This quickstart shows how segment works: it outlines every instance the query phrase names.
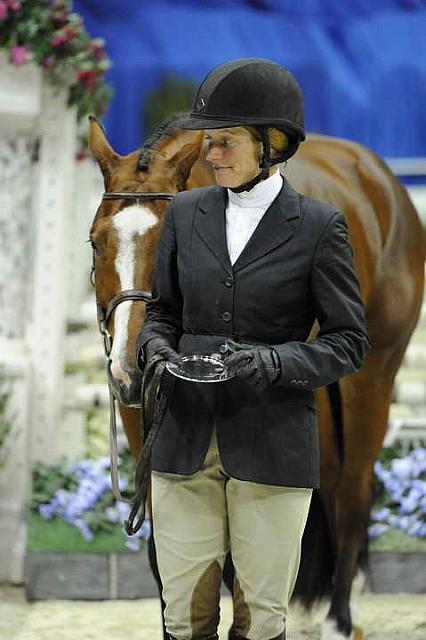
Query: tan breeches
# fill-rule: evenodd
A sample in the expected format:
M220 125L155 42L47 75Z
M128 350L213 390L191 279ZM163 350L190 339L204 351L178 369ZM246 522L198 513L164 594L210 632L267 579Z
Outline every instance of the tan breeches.
M225 556L230 549L235 570L234 593L234 630L240 635L251 640L269 640L281 634L285 628L289 602L295 583L300 561L301 539L306 522L312 493L312 489L273 486L238 480L228 476L221 465L215 432L201 470L190 476L152 472L152 501L154 534L159 570L163 585L166 627L169 634L180 640L198 640L215 636L219 620L219 593Z

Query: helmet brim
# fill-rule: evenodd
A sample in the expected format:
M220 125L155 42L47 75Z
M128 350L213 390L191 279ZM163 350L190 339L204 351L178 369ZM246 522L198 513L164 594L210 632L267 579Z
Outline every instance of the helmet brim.
M268 118L246 118L242 117L233 119L221 119L218 117L206 117L190 113L181 115L183 116L176 121L176 127L186 130L194 130L217 129L238 127L251 126L255 127L260 126L276 127L285 130L291 137L296 137L302 142L305 138L305 133L303 129L294 125L287 120L281 119L276 119L272 120Z
M193 116L192 114L186 114L181 119L179 118L176 123L178 127L187 130L201 130L208 129L229 128L233 127L244 126L244 124L239 121L238 122L230 120L210 118L205 118L197 116Z

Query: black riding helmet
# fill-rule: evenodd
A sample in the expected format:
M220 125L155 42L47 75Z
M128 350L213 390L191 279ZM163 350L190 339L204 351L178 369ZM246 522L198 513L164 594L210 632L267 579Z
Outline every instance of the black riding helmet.
M254 58L242 58L223 63L209 72L199 87L194 99L191 112L179 122L179 127L193 130L250 126L255 127L260 133L263 144L263 155L260 164L261 172L252 181L233 190L238 191L249 190L259 182L268 177L270 166L284 161L293 156L299 145L305 138L303 111L303 95L297 82L290 72L279 64L266 59ZM267 133L268 127L274 127L283 131L288 136L289 145L278 157L270 158L270 145Z

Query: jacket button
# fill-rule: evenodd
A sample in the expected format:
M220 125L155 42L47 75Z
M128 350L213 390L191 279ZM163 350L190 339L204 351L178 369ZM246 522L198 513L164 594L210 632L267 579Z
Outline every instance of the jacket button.
M231 319L231 314L229 312L225 312L222 314L222 318L225 322L229 322Z
M232 288L234 284L233 278L229 277L225 280L225 286L229 288Z

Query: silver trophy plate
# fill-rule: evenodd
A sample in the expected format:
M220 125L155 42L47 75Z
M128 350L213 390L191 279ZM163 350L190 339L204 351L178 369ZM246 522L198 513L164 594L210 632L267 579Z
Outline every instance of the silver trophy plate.
M187 381L207 383L226 381L234 377L234 374L230 374L219 355L214 354L212 355L194 355L182 356L179 363L167 362L166 367L170 373L177 377Z

